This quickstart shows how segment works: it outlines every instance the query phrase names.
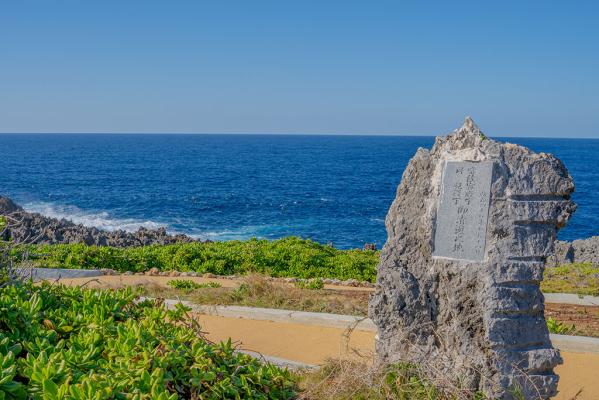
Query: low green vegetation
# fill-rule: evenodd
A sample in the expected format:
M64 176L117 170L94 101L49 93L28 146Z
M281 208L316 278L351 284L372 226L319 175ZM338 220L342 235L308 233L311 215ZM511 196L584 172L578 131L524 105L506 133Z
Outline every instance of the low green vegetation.
M437 389L413 367L395 366L374 376L384 378L373 387L364 386L364 382L346 382L356 387L344 387L342 392L335 394L322 388L341 378L338 369L325 368L325 374L311 371L290 372L235 351L231 341L215 344L208 341L197 322L188 314L190 310L181 305L167 312L160 300L145 300L140 302L132 289L97 290L44 283L36 285L13 280L0 287L0 400L100 400L251 399L285 399L289 398L322 399L340 398L421 399L455 399L453 395L445 396L443 389ZM312 279L309 290L281 284L273 285L266 277L248 273L243 284L236 288L222 288L217 284L199 284L190 279L173 279L169 290L190 293L222 292L234 299L260 299L268 296L270 301L289 299L289 292L295 293L295 301L301 296L307 306L324 293L322 279ZM340 297L338 304L346 305L351 303ZM75 262L71 266L82 267ZM304 296L305 291L313 296Z
M38 267L58 268L111 269L121 272L144 272L152 268L162 271L176 270L184 272L211 273L217 275L244 275L250 273L257 273L277 277L352 279L375 282L379 251L361 250L342 250L295 237L287 237L276 241L258 240L179 244L124 248L89 246L81 244L35 245L17 247L13 251L14 256L27 252L31 261ZM546 268L544 281L541 286L542 290L547 293L555 292L574 293L584 295L599 295L599 266L593 266L590 262L589 263L567 264L554 268ZM313 279L308 285L318 288L318 282Z
M546 293L573 293L583 295L588 295L599 296L599 266L595 266L591 263L574 263L572 264L565 264L558 267L546 268L544 279L541 285L542 291Z
M315 278L317 279L313 279L304 281L299 281L295 283L296 287L302 289L315 290L319 290L324 288L324 283L322 279L318 278Z
M258 240L179 244L124 248L89 246L80 244L42 245L19 246L13 249L13 256L29 253L29 260L39 267L58 268L111 269L121 272L145 272L152 268L156 268L161 271L177 270L183 272L210 273L217 275L245 275L251 273L259 273L270 276L312 279L307 285L314 289L319 289L319 282L313 278L352 279L375 282L379 251L363 250L342 250L295 237L288 237L274 241ZM559 292L599 296L599 267L590 263L564 264L555 268L546 268L544 280L540 286L545 293Z
M190 290L204 288L219 288L222 286L218 282L198 283L188 279L173 279L168 282L169 286L175 289Z
M319 370L290 372L237 352L230 342L213 344L203 338L201 329L183 306L167 312L158 301L135 302L136 296L131 290L96 290L45 284L39 286L15 284L0 288L0 400L97 400L112 399L135 400L218 399L279 399L300 398L320 400L339 399L401 399L444 400L478 397L454 393L453 387L437 386L412 365L403 364L376 371L369 365L343 360L331 361ZM239 292L257 290L256 284L234 289Z
M89 246L81 244L70 244L25 246L36 266L54 268L78 268L95 269L106 268L121 271L143 272L155 267L162 271L174 270L225 275L239 275L255 272L277 277L354 279L374 282L379 255L378 251L342 250L295 237L289 237L273 241L252 239L247 241L236 241L163 245L155 245L143 247L121 248ZM14 249L17 257L25 248Z
M566 335L575 335L577 331L575 325L565 324L567 323L560 322L550 317L546 319L547 326L550 333Z
M15 284L0 288L0 399L81 400L123 399L138 400L213 399L227 398L278 399L293 398L296 394L295 378L288 372L269 364L264 364L249 356L236 352L231 343L212 344L202 338L200 328L187 314L187 310L181 306L168 312L159 304L148 301L136 303L132 290L102 291L44 284L40 286Z

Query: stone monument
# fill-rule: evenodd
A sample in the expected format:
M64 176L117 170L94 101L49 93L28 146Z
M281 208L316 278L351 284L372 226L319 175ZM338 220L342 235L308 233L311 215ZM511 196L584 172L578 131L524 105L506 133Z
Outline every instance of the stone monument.
M561 362L560 352L552 347L544 316L544 299L539 287L543 274L546 257L552 254L557 231L562 228L576 208L570 197L574 190L573 181L561 161L552 155L533 152L521 146L489 140L468 117L463 126L446 137L438 137L431 150L419 149L408 164L386 219L388 239L381 253L376 290L369 303L369 314L378 328L376 348L378 363L405 361L416 363L432 373L448 378L464 389L483 392L490 398L511 399L518 390L527 398L548 398L556 393L558 378L552 369Z

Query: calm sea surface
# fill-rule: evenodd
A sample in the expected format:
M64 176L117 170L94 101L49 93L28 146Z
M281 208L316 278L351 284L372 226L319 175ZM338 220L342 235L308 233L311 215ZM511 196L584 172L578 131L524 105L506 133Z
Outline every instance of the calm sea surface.
M242 239L251 237L272 238L295 235L344 248L361 246L368 241L383 245L386 238L384 220L405 166L418 147L430 147L435 139L428 137L302 136L244 135L0 135L0 194L9 195L30 210L56 217L68 217L76 222L108 229L136 230L140 225L153 228L164 225L168 230L214 240ZM570 240L599 234L599 140L510 138L506 140L527 146L536 151L553 153L564 161L576 183L575 201L580 206L568 225L560 234L560 238Z

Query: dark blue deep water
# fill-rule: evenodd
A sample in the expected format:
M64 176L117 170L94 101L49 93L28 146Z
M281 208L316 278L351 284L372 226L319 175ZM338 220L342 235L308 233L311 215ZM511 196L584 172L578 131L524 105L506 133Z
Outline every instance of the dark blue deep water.
M418 147L431 147L433 137L299 136L244 135L0 135L0 194L9 195L30 210L57 217L67 217L77 222L107 229L167 226L168 230L214 240L242 239L255 236L270 239L290 235L295 235L344 248L361 246L368 241L382 245L386 238L384 219L406 164ZM560 238L570 240L599 234L599 140L509 138L534 150L553 153L564 161L575 181L577 187L574 199L580 206L566 229L560 232Z

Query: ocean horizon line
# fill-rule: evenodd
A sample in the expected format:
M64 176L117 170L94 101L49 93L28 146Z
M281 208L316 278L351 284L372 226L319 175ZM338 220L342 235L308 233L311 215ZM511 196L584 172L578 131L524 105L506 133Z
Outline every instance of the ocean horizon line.
M443 134L421 134L417 133L407 134L396 134L376 133L372 134L364 133L290 133L265 132L261 133L255 132L184 132L0 132L0 136L17 136L21 135L40 136L123 136L131 135L148 136L211 136L264 136L275 137L279 136L302 137L395 137L418 138L433 138L439 136L446 136L452 132L448 132ZM599 137L583 136L523 136L513 135L501 136L485 135L490 138L500 140L517 138L522 139L581 140L599 140Z

